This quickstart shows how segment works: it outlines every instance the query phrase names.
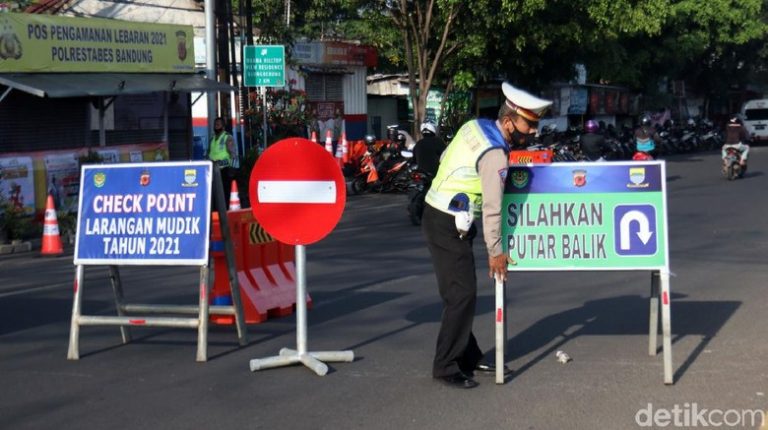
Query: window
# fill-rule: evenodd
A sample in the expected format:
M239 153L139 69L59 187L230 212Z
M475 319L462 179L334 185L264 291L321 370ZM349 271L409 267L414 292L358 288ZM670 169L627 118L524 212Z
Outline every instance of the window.
M306 90L309 101L313 102L324 101L343 101L343 75L337 74L313 74L308 75L306 79Z

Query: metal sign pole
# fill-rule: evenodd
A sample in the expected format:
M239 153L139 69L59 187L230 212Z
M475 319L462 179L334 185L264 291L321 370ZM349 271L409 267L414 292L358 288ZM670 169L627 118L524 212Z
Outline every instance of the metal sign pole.
M651 272L650 312L649 319L649 347L648 352L650 356L655 356L657 353L657 337L658 333L659 307L659 279L660 275L658 270Z
M323 361L334 362L354 362L354 352L350 350L344 351L307 352L306 281L306 254L304 245L296 245L296 313L297 350L283 348L279 351L279 355L262 359L254 359L250 361L250 370L253 371L301 363L315 372L319 376L327 375L328 367Z
M263 135L262 150L266 150L267 146L267 89L264 85L261 88L263 100Z
M506 345L506 311L505 288L505 282L500 276L495 275L495 304L496 308L495 323L495 362L496 367L495 376L495 382L503 385L505 377L504 372Z
M672 360L671 329L670 273L667 269L661 271L660 275L661 295L662 333L664 373L664 383L669 385L674 383L673 379Z
M79 360L79 319L81 315L82 293L82 288L84 269L84 265L77 265L74 286L74 294L72 316L71 320L70 339L67 358L70 360Z

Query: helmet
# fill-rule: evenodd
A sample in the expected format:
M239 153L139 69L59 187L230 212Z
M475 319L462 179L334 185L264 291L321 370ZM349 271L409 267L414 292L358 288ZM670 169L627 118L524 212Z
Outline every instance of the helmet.
M692 127L696 125L696 121L692 118L689 118L687 121L687 125Z
M641 126L650 126L651 124L651 120L650 116L646 115L643 115L641 118L640 122Z
M365 141L366 145L370 145L369 146L375 143L376 137L373 135L366 135L365 137Z
M436 130L435 125L430 122L426 121L428 122L421 123L420 130L422 134L427 133L429 133L433 135L436 134Z
M585 127L585 131L588 133L595 133L599 130L599 126L597 122L593 120L588 120L586 123Z
M735 115L729 119L729 123L732 124L741 124L741 119L739 116Z

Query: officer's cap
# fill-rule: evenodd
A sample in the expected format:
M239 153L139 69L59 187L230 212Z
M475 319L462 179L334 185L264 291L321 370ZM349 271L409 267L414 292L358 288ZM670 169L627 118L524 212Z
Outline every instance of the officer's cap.
M542 99L532 95L525 91L514 87L505 81L502 85L502 90L506 99L505 103L519 115L528 120L534 122L538 122L546 110L552 105L552 101Z

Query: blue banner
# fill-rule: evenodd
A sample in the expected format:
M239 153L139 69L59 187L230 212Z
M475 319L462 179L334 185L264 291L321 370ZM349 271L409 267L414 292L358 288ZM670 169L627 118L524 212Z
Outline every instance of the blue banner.
M209 161L190 162L140 163L83 166L81 173L77 236L74 259L74 264L127 265L206 265L208 260L212 167Z

